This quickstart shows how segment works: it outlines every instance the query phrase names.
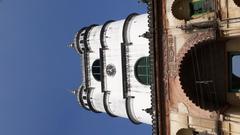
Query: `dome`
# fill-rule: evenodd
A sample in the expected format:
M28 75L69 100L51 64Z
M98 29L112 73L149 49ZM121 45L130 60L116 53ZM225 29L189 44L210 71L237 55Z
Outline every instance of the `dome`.
M175 0L172 5L172 13L174 17L180 20L189 20L191 19L190 2L192 1L188 0Z

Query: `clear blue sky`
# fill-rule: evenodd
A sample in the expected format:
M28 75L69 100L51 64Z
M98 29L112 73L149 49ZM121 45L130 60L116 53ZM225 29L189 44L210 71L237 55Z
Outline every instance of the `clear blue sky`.
M0 94L0 135L124 135L151 135L151 126L147 125L134 125L128 120L120 118L112 118L105 114L97 114L86 111L79 107L75 98L66 90L77 88L81 82L80 57L71 49L67 48L67 44L73 41L74 33L82 27L95 23L101 24L108 20L125 18L129 14L133 12L144 13L146 7L142 4L138 4L136 0L0 0Z

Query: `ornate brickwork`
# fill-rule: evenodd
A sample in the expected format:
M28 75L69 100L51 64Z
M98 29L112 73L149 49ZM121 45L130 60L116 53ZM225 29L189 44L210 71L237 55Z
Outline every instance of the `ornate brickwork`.
M168 73L170 77L175 77L177 76L176 61L176 46L174 41L175 41L174 37L172 35L168 35Z
M177 64L177 70L178 68L177 72L179 73L179 69L181 62L182 61L184 56L191 48L200 43L206 41L214 40L216 37L216 35L215 30L208 30L210 31L200 32L193 34L193 36L187 40L180 50L177 54L176 62Z

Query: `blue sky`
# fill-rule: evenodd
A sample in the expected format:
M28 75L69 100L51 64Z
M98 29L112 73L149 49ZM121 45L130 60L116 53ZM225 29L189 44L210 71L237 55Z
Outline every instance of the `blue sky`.
M107 20L124 18L129 14L133 12L144 13L146 9L145 5L137 3L137 0L0 0L0 7L0 76L0 135L109 135L136 134L147 135L151 134L151 126L147 125L134 125L128 120L120 118L112 118L105 114L97 114L86 111L79 107L75 98L67 90L77 88L81 82L80 57L71 49L67 48L67 44L73 41L74 33L82 27L95 23L102 24Z

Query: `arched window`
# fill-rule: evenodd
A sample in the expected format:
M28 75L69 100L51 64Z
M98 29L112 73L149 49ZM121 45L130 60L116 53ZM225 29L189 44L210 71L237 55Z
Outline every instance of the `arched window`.
M92 74L94 78L98 81L102 80L101 79L101 71L100 67L101 69L100 64L100 59L98 59L94 61L92 65Z
M149 57L143 57L141 58L136 62L135 67L135 71L134 69L136 79L141 83L145 85L150 85L151 81L150 68L150 66Z

